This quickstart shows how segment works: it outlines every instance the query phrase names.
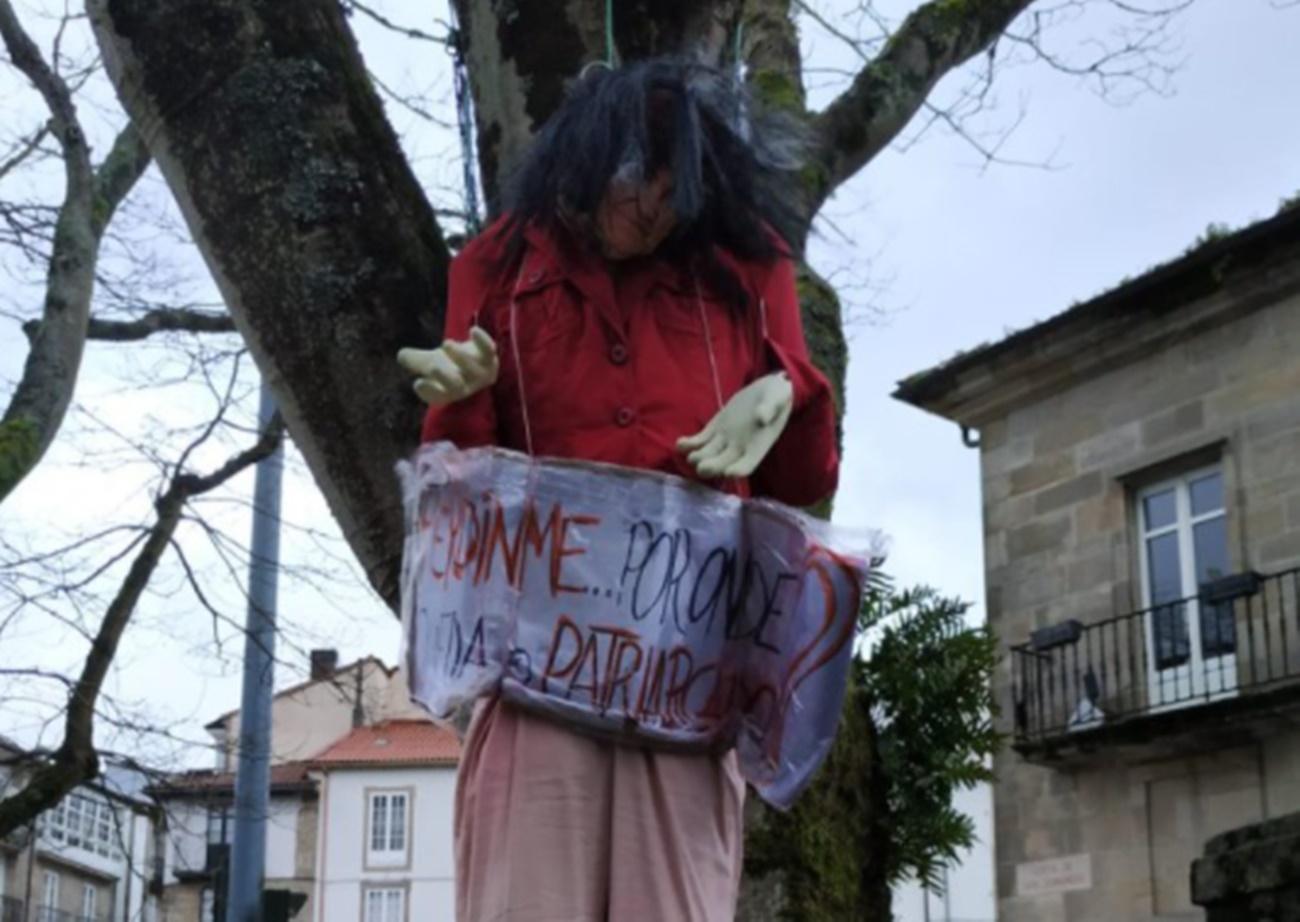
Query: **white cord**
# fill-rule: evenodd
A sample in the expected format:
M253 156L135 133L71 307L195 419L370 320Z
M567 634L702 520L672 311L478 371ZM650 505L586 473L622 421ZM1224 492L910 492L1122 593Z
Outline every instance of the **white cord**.
M510 309L511 343L513 355L515 362L521 412L523 420L527 453L533 457L534 451L529 411L528 411L524 378L524 372L519 349L519 330L517 308L517 296L523 278L524 266L522 261L511 296Z
M723 402L720 380L710 327L704 306L698 278L693 276L693 282L697 306L703 328L710 365L712 379L718 410L722 410Z

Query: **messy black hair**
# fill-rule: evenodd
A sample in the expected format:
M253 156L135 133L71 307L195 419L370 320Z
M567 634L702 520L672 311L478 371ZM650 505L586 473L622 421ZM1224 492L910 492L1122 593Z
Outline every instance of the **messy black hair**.
M588 67L571 87L564 102L542 127L505 192L507 261L517 260L522 252L522 231L531 223L575 243L589 245L593 216L611 179L643 180L667 168L672 178L672 200L678 223L658 253L696 272L744 306L745 296L734 276L717 260L715 247L745 261L770 262L793 253L802 229L794 194L804 146L801 126L792 118L760 108L734 76L685 58L665 57L634 62L618 68Z

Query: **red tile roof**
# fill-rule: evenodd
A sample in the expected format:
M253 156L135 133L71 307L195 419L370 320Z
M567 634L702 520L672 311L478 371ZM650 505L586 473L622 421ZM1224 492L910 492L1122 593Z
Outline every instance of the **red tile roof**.
M355 729L347 736L333 744L312 760L313 765L328 769L355 766L432 765L455 766L460 758L460 744L455 735L450 731L424 720L392 720Z

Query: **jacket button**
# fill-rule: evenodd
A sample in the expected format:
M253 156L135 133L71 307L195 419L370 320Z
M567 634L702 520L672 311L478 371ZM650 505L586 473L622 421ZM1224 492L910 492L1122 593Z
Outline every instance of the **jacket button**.
M618 426L626 428L631 425L635 418L635 413L630 407L620 407L615 415L615 421Z
M609 354L609 358L612 363L616 365L623 365L628 361L629 355L628 348L621 343L615 343L610 349Z

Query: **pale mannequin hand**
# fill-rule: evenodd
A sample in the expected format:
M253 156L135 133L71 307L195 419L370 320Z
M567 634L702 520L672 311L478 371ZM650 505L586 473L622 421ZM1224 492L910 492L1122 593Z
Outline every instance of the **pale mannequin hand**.
M413 386L416 393L424 402L432 406L443 406L465 399L495 383L499 369L499 360L495 343L487 332L476 326L470 329L470 339L463 341L447 340L437 348L430 350L404 348L399 351L397 358L400 365L408 372L416 376Z
M688 452L688 459L701 477L745 477L751 475L768 453L788 422L793 404L793 387L785 373L773 373L758 379L735 394L699 433L680 439L677 444L679 451Z

